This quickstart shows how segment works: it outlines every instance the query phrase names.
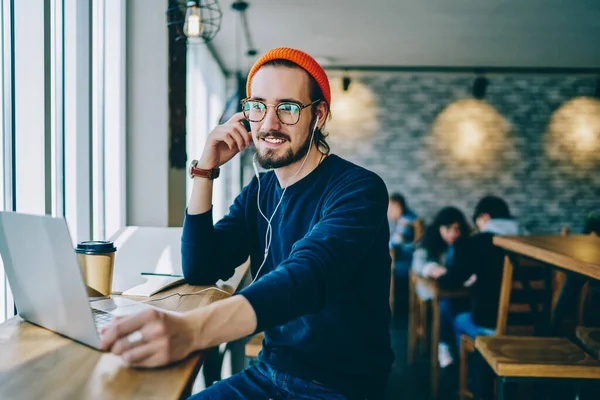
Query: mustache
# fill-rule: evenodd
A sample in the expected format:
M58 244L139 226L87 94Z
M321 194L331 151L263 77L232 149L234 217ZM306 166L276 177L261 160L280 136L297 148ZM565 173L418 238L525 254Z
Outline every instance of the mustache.
M283 139L289 141L291 141L290 137L287 135L281 132L277 131L272 131L268 132L262 131L257 133L257 138L259 139L263 139L267 137L271 137L279 139Z

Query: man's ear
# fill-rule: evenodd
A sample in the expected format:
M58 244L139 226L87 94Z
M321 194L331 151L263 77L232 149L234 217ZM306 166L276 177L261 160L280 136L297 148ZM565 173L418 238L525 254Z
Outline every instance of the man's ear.
M324 125L329 114L329 108L326 102L324 101L320 101L316 106L316 114L319 118L318 128L321 129Z

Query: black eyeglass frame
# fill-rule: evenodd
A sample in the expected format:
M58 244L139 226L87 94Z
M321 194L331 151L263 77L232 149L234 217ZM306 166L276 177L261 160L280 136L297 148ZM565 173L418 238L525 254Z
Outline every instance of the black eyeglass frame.
M298 102L292 102L288 101L275 104L268 104L261 100L258 100L246 98L241 101L242 111L246 119L251 122L259 122L263 121L266 116L269 106L275 107L276 114L280 122L285 125L292 126L297 124L300 120L302 110L311 106L321 101L321 99L318 99L308 104L304 105ZM299 107L298 118L296 122L292 123L285 123L282 119L279 114L279 106L289 104ZM263 115L261 119L257 120L251 120L248 116L244 106L248 101L260 103L265 106L265 110Z

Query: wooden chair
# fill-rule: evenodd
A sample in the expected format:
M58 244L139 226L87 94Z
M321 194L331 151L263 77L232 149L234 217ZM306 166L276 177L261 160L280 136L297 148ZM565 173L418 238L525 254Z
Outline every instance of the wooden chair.
M586 282L582 287L578 302L577 315L575 318L575 325L578 326L583 325L584 321L587 301L590 295L590 289L589 282ZM553 281L552 306L552 310L554 310L561 292L566 280L566 274L559 270L553 270ZM561 236L568 236L570 233L570 228L565 226L561 230ZM570 328L573 328L572 324Z
M600 329L579 326L576 330L576 337L585 351L566 338L518 337L476 337L475 347L490 366L496 375L497 399L503 400L505 395L504 385L508 382L537 381L558 379L563 380L571 380L575 386L579 388L581 383L593 380L597 382L600 377ZM580 297L578 318L582 320L582 311L589 288L584 287ZM569 233L563 231L563 235Z
M390 248L390 255L392 260L391 265L390 295L389 301L392 314L394 314L395 308L394 302L395 284L394 266L395 264L395 250ZM424 224L423 219L417 218L413 224L414 236L414 244L418 243L422 237L424 232ZM409 291L410 289L410 281L409 283ZM410 294L409 296L409 302L410 300ZM408 309L412 311L412 308Z
M416 290L417 281L419 278L417 274L411 269L409 273L409 312L408 347L408 364L410 365L414 364L416 348L420 343L422 353L425 353L427 347L426 343L427 329L427 303L417 295Z
M414 355L418 341L420 341L422 354L426 352L427 320L427 304L416 295L415 287L418 277L411 269L409 272L409 329L408 352L408 362L411 366L414 362ZM425 229L423 220L419 218L415 220L413 227L414 231L414 240L415 246L419 243L422 238Z
M514 337L507 336L501 337L487 336L478 336L475 341L475 347L497 376L496 382L497 400L504 400L506 395L505 388L506 383L513 383L537 381L560 380L571 379L576 386L589 380L597 380L600 375L600 363L566 338Z
M414 363L416 348L420 341L422 353L426 351L428 303L431 303L432 313L431 340L431 380L432 396L437 399L439 392L439 373L438 352L440 325L440 308L439 303L441 298L448 298L467 297L470 291L466 288L455 290L444 290L440 289L436 281L431 279L424 278L419 276L411 270L410 272L409 295L409 329L408 352L408 362L411 366ZM421 285L433 294L431 300L422 299L416 294L416 285Z
M553 282L552 305L552 310L556 306L560 293L564 284L566 280L566 274L563 272L558 270L554 270L553 275ZM568 236L570 233L570 228L566 226L561 229L561 236Z
M424 233L425 228L423 219L417 218L415 221L413 226L414 236L413 242L416 244L416 243L420 242L421 239Z
M532 335L535 330L535 319L531 315L535 316L544 311L544 301L548 289L544 281L545 269L541 264L523 259L519 263L521 268L515 273L514 267L509 257L505 256L499 302L499 307L495 331L495 335L500 336L509 334L520 335ZM459 395L461 400L473 397L468 387L468 355L475 351L475 340L463 334L461 338L459 383Z

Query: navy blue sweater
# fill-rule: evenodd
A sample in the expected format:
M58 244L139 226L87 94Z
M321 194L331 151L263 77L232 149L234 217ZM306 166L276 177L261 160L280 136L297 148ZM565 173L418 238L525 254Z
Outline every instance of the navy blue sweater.
M257 332L265 331L265 338L259 359L277 369L310 380L315 380L352 398L362 398L383 389L393 361L389 332L390 315L389 300L390 275L389 236L387 217L388 194L383 181L375 174L332 154L306 177L289 187L272 221L273 237L267 260L257 280L239 293L247 298L257 315ZM182 241L183 274L190 284L203 285L231 277L235 268L251 256L251 269L254 277L263 261L267 223L258 212L257 203L258 181L255 177L236 199L226 216L213 227L212 212L185 217ZM267 217L271 216L283 192L273 171L260 175L261 193L261 209Z

